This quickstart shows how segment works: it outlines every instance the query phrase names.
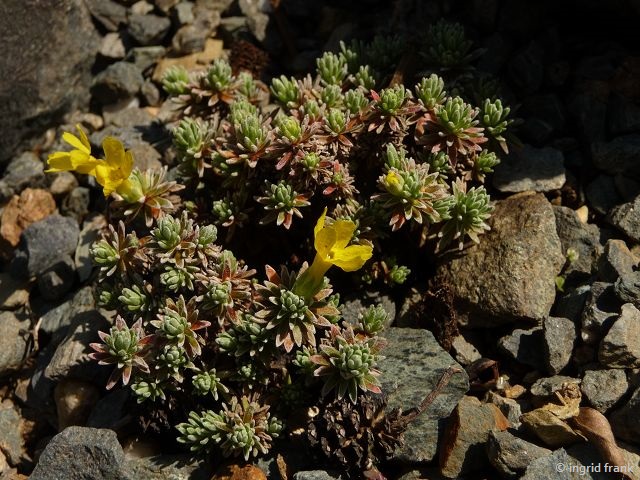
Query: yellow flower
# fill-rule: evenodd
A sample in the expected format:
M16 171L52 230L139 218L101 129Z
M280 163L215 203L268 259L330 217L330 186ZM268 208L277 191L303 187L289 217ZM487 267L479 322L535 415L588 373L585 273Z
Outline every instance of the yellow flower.
M45 172L56 172L73 170L79 173L87 174L94 170L98 160L91 156L91 149L89 141L85 133L79 125L76 125L80 138L68 132L64 132L62 138L65 142L75 148L69 152L55 152L49 155L48 159L49 169Z
M387 189L390 193L401 196L404 184L404 180L395 172L391 170L387 174L385 178Z
M372 247L368 245L348 245L357 226L350 220L337 220L329 225L325 224L327 209L325 209L314 228L314 245L317 253L311 266L300 275L294 287L295 292L309 297L314 295L322 286L324 275L329 268L334 265L345 271L350 272L360 269L372 255Z
M106 137L102 144L105 156L104 160L97 159L92 156L89 141L85 133L78 124L79 138L68 132L64 132L63 140L74 148L69 152L53 152L47 159L50 168L46 172L73 171L94 176L103 189L103 193L107 198L111 193L116 192L130 202L136 202L142 195L129 179L133 166L133 157L130 151L125 151L123 144L114 137Z

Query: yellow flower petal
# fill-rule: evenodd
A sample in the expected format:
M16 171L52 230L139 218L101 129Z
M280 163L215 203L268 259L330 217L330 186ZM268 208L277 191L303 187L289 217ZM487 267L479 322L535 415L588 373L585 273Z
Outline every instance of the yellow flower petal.
M71 157L69 152L54 152L48 156L47 161L50 168L46 171L47 173L74 170L71 162Z
M329 228L334 229L336 233L336 239L333 249L341 249L346 247L352 239L356 226L354 222L347 220L336 220Z
M80 124L76 124L76 129L78 130L82 144L87 148L88 152L90 152L90 148L91 148L89 140L86 134Z
M314 229L314 237L317 237L318 233L324 228L325 220L327 211L327 207L326 206L322 214L319 218Z
M322 258L329 261L331 250L334 245L336 241L336 231L331 228L322 228L315 237L314 245L317 252Z
M82 151L78 150L72 150L70 154L72 169L82 174L89 174L93 175L93 172L96 166L100 163L98 160Z
M125 179L129 177L133 169L134 159L133 155L131 151L126 151L123 165L121 169L121 173L123 177Z
M336 266L347 272L355 271L361 268L372 255L372 247L364 245L353 245L348 247L334 251L334 255L331 263Z
M125 161L125 152L123 144L120 141L113 137L106 137L103 142L102 145L105 155L105 160L108 165L112 168L121 168Z
M85 145L82 140L78 138L74 135L68 132L64 132L62 136L63 141L64 141L76 149L81 151L87 154L90 154L90 148Z

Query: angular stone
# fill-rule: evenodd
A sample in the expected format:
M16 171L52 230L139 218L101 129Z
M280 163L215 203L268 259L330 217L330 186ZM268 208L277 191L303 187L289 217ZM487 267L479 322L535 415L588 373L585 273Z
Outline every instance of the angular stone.
M99 54L105 57L119 60L124 58L126 54L126 49L122 38L119 32L111 32L106 35L102 39L99 51Z
M140 71L144 72L157 63L160 59L164 57L166 53L166 48L162 46L150 46L146 47L136 47L129 50L125 59L134 63L138 67Z
M77 222L70 218L52 214L45 219L32 224L24 230L18 250L12 266L12 270L24 276L25 272L29 277L36 276L59 261L66 255L72 255L75 251L78 240L79 230Z
M74 259L77 272L80 281L82 282L88 279L93 271L94 266L90 251L91 247L95 241L99 240L101 228L106 227L106 218L102 215L96 214L85 221L79 236L79 240Z
M22 232L30 225L45 218L56 211L56 204L54 198L47 190L27 188L21 192L19 196L14 196L2 211L0 223L0 236L12 246L17 246Z
M492 431L490 433L487 447L489 460L492 466L505 478L516 478L524 472L532 461L543 456L551 454L551 450L543 448L519 438L506 431Z
M637 259L631 252L623 240L615 239L609 239L604 248L604 253L598 260L598 277L601 281L613 283L622 275L631 273L637 263Z
M640 271L633 271L622 275L621 275L614 285L615 294L622 302L631 303L640 309Z
M107 321L98 311L90 310L76 315L65 339L59 344L44 373L46 378L56 380L68 377L99 383L100 379L110 373L89 358L89 354L93 351L88 345L96 340L98 330L107 331L110 325Z
M0 273L0 309L5 310L12 310L27 304L29 297L29 291L27 282L17 280L7 273Z
M630 399L622 406L611 413L608 418L612 427L615 437L623 440L640 447L640 415L637 414L640 410L640 388L637 388L633 393Z
M0 181L5 188L9 190L11 194L18 193L27 187L34 187L43 186L44 182L44 163L33 153L28 151L23 153L13 160L8 164L1 180ZM0 200L5 200L2 197Z
M419 329L409 329L392 327L383 334L388 343L384 350L384 359L379 362L378 367L382 373L381 378L382 390L387 396L389 408L399 407L405 411L418 406L433 389L447 369L452 366L460 367L449 354L442 349L431 332ZM431 461L434 457L437 449L442 420L448 416L469 388L469 381L466 373L457 373L452 376L450 381L427 411L423 412L409 427L405 434L405 445L395 452L393 458L399 461L418 462Z
M461 335L459 335L454 338L452 345L456 360L461 364L465 366L469 365L476 361L481 359L482 357L478 350Z
M86 2L92 17L96 19L106 30L113 32L117 31L120 25L126 24L127 20L127 8L112 0L86 0Z
M49 191L53 196L62 196L68 193L78 186L78 182L74 174L68 171L64 171L50 174L53 179L50 186Z
M475 397L465 396L459 403L447 423L441 448L439 461L442 474L449 478L456 478L467 473L485 468L488 464L486 452L486 446L491 430L506 430L509 426L508 421L496 406L492 404L483 404Z
M604 369L602 370L587 370L584 375L581 385L581 390L583 395L591 406L604 414L618 402L626 393L629 387L625 371L621 369Z
M601 254L603 249L600 243L600 229L595 225L581 222L576 212L570 208L559 206L553 206L556 221L557 232L561 242L563 254L567 256L568 249L572 249L578 254L578 258L567 266L562 274L568 279L579 278L584 278L590 276L598 258Z
M512 398L507 398L497 394L497 393L489 391L485 398L486 402L497 406L509 422L510 428L517 429L521 426L520 418L522 413L520 404Z
M9 371L18 368L26 358L27 354L27 350L30 342L29 334L30 326L30 322L28 318L25 314L6 311L0 314L0 377Z
M42 297L48 300L57 300L61 298L73 287L76 277L75 264L72 258L67 255L60 259L60 261L50 267L38 276L38 289Z
M599 213L605 215L616 206L624 202L624 200L617 191L613 177L605 175L600 175L588 184L585 190L585 193L591 207Z
M602 342L598 354L598 358L601 364L614 368L636 368L640 367L640 311L632 304L623 304L621 314L612 326Z
M605 333L613 323L619 311L619 302L615 295L615 292L612 284L596 282L591 285L591 290L582 313L581 339L589 345L593 345L599 342Z
M520 363L530 366L540 371L546 370L546 360L544 354L544 333L542 327L537 327L529 330L517 329L510 334L499 339L498 346L501 351Z
M519 480L547 480L551 479L558 480L594 480L590 473L580 474L579 471L568 471L568 467L573 467L577 469L584 466L568 455L564 448L560 448L550 455L542 456L532 461L525 473Z
M71 295L63 302L55 306L47 304L38 308L34 308L34 313L41 319L40 330L48 335L53 336L64 333L63 331L71 325L76 315L95 308L95 303L92 288L87 286L78 290Z
M550 397L556 392L561 390L565 384L570 383L580 384L580 380L572 377L558 375L551 377L546 377L538 379L531 387L531 394L542 399Z
M129 16L129 23L128 30L130 34L140 45L145 46L156 44L161 44L164 37L170 27L171 23L168 18L150 14L144 15L134 14Z
M0 63L0 76L3 80L0 92L0 162L5 163L27 139L42 133L52 125L60 121L63 115L75 109L86 110L89 97L89 87L91 80L91 68L94 62L99 40L86 6L84 0L5 0L0 3L0 29L3 41L3 59Z
M123 61L119 61L111 65L97 75L93 82L92 89L92 96L102 105L114 103L121 100L126 100L136 95L142 86L144 79L139 69L135 64Z
M562 152L550 147L536 148L526 144L521 150L515 150L505 157L495 169L493 184L499 191L513 193L529 191L544 192L560 189L566 181L564 165L564 158Z
M324 470L310 470L308 471L300 471L294 474L293 477L294 480L338 480L342 477L339 474L334 472L330 473Z
M0 450L12 466L18 466L25 455L24 422L19 411L9 400L5 400L0 405Z
M640 195L638 195L634 201L617 206L611 210L607 218L610 223L627 235L636 242L640 242Z
M640 179L640 135L638 134L619 136L608 142L597 142L592 144L592 156L594 165L610 175L623 174Z
M576 323L581 322L582 314L584 308L588 297L590 296L591 288L589 285L583 285L560 294L555 303L553 312L555 316L569 319Z
M117 439L116 433L110 430L104 430L72 426L55 436L44 449L29 480L74 479L117 480L126 479L124 469L124 453Z
M357 323L361 313L371 306L382 306L389 317L385 327L386 328L390 327L394 320L396 315L396 308L395 303L391 297L387 295L383 295L375 291L364 291L356 295L352 295L346 298L341 303L341 313L344 320L353 324Z
M578 441L583 440L583 437L578 434L566 423L549 411L540 408L523 414L521 420L524 426L534 434L548 446L554 448L570 445Z
M569 319L557 317L548 317L544 322L544 336L545 358L549 373L555 375L561 372L570 362L577 336L576 325Z
M213 476L213 469L210 461L192 455L180 454L173 455L161 455L146 457L134 458L126 458L126 469L128 473L127 479L162 480L170 480L174 479L179 480L209 480L213 478L223 478ZM240 477L246 480L258 479L258 477Z
M556 229L555 217L551 205L542 194L528 195L520 194L498 202L490 220L491 231L482 237L480 245L470 247L462 257L450 258L439 266L436 275L438 280L451 286L460 322L471 327L487 327L522 320L541 320L548 315L555 298L555 278L565 261ZM537 262L530 262L533 257Z

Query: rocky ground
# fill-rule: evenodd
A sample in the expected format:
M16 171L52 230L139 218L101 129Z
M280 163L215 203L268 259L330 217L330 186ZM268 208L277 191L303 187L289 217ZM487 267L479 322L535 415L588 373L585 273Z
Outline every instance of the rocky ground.
M0 284L0 479L136 479L280 478L286 463L291 479L340 479L340 472L283 444L275 455L248 466L215 463L160 444L150 435L131 434L130 396L126 390L105 391L106 372L88 357L88 345L108 323L95 306L89 247L106 224L103 198L90 179L67 172L44 175L44 161L49 151L58 150L59 133L80 122L97 146L105 136L116 134L133 151L138 167L147 168L172 163L169 137L163 123L167 105L158 79L170 64L199 69L222 55L263 75L309 72L320 51L336 49L339 40L397 28L421 28L441 16L463 23L476 45L485 50L476 67L501 79L507 103L519 107L521 147L502 159L491 182L496 207L480 246L434 261L432 280L448 285L454 311L453 325L427 325L424 319L437 300L425 295L427 284L414 283L396 299L374 292L352 296L344 308L355 315L361 306L380 302L395 321L383 334L389 343L379 366L389 405L410 410L430 392L447 366L461 367L428 410L412 424L392 461L399 479L476 478L620 478L607 473L558 472L557 465L619 464L632 467L627 478L640 479L640 58L636 33L640 12L639 2L553 2L461 1L333 2L226 0L47 0L37 3L9 0L0 7L0 31L8 32L5 59L0 66L0 157L4 171L0 179L2 266Z

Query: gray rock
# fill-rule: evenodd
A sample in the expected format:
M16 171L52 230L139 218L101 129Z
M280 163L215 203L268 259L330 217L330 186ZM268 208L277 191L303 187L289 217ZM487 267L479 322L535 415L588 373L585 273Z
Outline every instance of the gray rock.
M141 94L145 104L151 106L156 106L160 104L160 92L153 82L146 80L141 89Z
M125 59L134 63L140 71L144 72L158 62L158 60L165 56L166 52L166 48L162 46L149 46L145 47L137 47L130 49Z
M598 356L600 363L609 367L616 368L635 368L640 367L640 312L633 304L625 304L619 317L614 323L600 345Z
M136 65L130 62L120 61L111 65L97 75L94 80L92 87L92 95L98 102L104 105L131 98L137 94L143 84L144 79L140 71Z
M129 108L124 108L113 111L105 111L103 114L105 120L105 124L118 127L125 127L148 126L153 122L153 118L149 112L142 108L136 107L127 107Z
M133 14L129 18L129 23L128 30L130 34L140 45L145 46L156 44L161 44L164 37L171 26L171 22L168 18L150 14L146 15Z
M617 191L613 177L605 175L600 175L587 185L585 192L588 201L592 208L599 213L605 215L617 205L621 204L624 200Z
M637 414L640 410L640 388L637 388L633 393L630 399L620 408L613 411L608 418L615 436L619 439L629 442L635 445L639 445L640 433L640 415Z
M60 209L62 214L73 218L80 224L89 211L90 201L90 189L86 187L75 187L63 200Z
M508 432L492 431L489 435L489 440L487 446L489 460L494 468L505 478L515 478L524 472L532 461L544 456L552 454L550 450L543 448L519 438Z
M0 273L0 309L5 310L13 310L25 305L26 305L29 300L29 286L28 282L23 280L21 281L16 279L11 275L7 273Z
M597 344L613 323L619 312L620 303L616 297L614 289L612 284L600 282L594 282L591 287L590 293L585 304L582 314L581 325L581 337L584 342L590 345Z
M101 480L121 480L126 478L124 453L119 443L115 431L72 426L67 428L52 439L43 451L29 480L49 480L53 479L78 480L84 479Z
M340 474L335 472L330 473L324 470L311 470L309 471L300 471L294 474L293 477L294 480L339 480L342 478Z
M86 0L86 2L92 17L102 25L107 30L111 32L117 31L120 25L125 25L127 21L127 8L112 0Z
M59 261L66 255L72 255L75 251L78 240L79 230L77 222L71 218L58 215L52 215L42 220L32 224L23 231L13 267L22 275L26 274L30 277L36 276Z
M630 274L638 261L628 248L623 240L613 239L609 239L604 248L604 254L599 257L598 262L598 279L605 282L614 283L621 275Z
M154 5L144 0L139 0L132 4L129 12L132 14L137 14L144 15L150 13L154 10ZM169 3L169 0L164 0L168 3ZM155 3L161 3L156 1Z
M570 98L567 107L574 126L582 137L591 140L602 140L605 136L606 132L607 102L603 95L597 93L585 92L578 92Z
M2 312L0 315L0 375L4 374L13 369L19 367L26 358L29 341L29 332L30 324L29 319L25 314L10 312Z
M462 365L467 366L478 360L480 360L482 357L478 350L460 334L454 338L452 345L456 360Z
M120 60L124 58L126 54L126 49L121 34L117 32L111 32L106 35L103 38L100 45L99 54L105 57L112 59Z
M616 404L626 393L629 387L625 371L621 369L604 369L602 370L587 370L584 375L581 385L581 390L588 403L594 408L604 414Z
M202 51L204 47L206 39L208 36L207 32L204 32L195 25L184 25L175 33L171 43L173 50L180 55L186 55L197 52Z
M348 297L342 302L340 306L343 319L347 322L354 324L358 322L359 315L370 306L382 306L388 315L388 319L385 328L390 327L394 320L396 315L396 308L395 303L392 298L387 295L383 295L375 291L364 291L359 294Z
M78 186L78 182L74 174L66 171L49 174L53 177L49 190L51 194L55 197L59 197L67 194L76 187Z
M528 365L540 371L546 370L546 362L544 348L544 333L542 327L537 327L529 330L517 329L510 334L499 339L498 346L501 351L513 359L523 364Z
M542 194L528 195L522 194L498 202L490 220L491 231L484 235L479 245L470 247L462 256L448 259L437 268L436 279L452 287L455 305L459 313L459 322L470 327L488 327L520 320L541 320L548 315L555 298L555 278L565 261L556 229L555 217L551 205ZM537 262L531 262L531 258L535 258Z
M174 455L166 455L136 458L125 458L126 470L130 479L159 480L209 480L214 477L212 464L205 459L183 454L178 454Z
M618 192L621 196L625 202L633 201L640 193L640 181L624 175L623 174L619 174L614 177L614 184Z
M580 472L580 467L584 467L582 463L572 457L570 457L564 449L560 448L549 455L542 456L532 461L528 467L524 475L519 479L524 480L547 480L551 479L558 480L595 480L590 472Z
M87 286L80 289L75 292L65 301L53 307L49 304L43 305L41 309L34 310L34 313L41 319L40 330L48 335L53 336L61 335L60 339L64 338L65 330L72 324L75 317L79 314L94 309L95 305L92 288Z
M440 453L440 465L442 474L449 478L459 478L467 473L483 469L489 466L486 447L491 430L505 430L508 426L508 422L495 405L482 403L475 397L465 396L459 403L451 416L448 420L444 435L443 449Z
M177 4L174 9L174 15L175 19L179 25L183 25L190 24L194 22L194 4L189 1L184 1Z
M521 150L515 150L505 157L495 169L493 181L494 186L502 192L521 192L528 191L545 192L560 189L566 181L564 165L564 158L562 152L551 147L537 148L525 144Z
M264 3L258 0L239 0L238 4L243 14L246 18L247 24L250 30L258 41L263 42L266 38L266 32L269 21L269 16L260 9Z
M608 127L611 134L616 135L626 134L640 131L640 108L627 98L623 96L613 93L610 98L608 112Z
M563 253L566 257L568 249L572 249L578 254L578 258L567 266L563 273L567 279L586 277L590 276L595 264L603 249L600 243L600 233L599 228L595 225L581 222L576 212L570 208L559 206L553 206L556 222L557 232L561 242Z
M418 406L433 389L446 369L452 366L460 366L439 345L430 331L416 329L403 329L393 327L384 332L388 343L384 350L384 359L380 361L378 367L382 373L381 378L382 390L388 397L388 408L400 407L405 411ZM396 451L393 458L400 461L423 462L432 460L436 453L442 420L448 416L470 387L467 373L458 373L453 376L448 384L430 407L411 424L405 434L405 445Z
M617 206L611 210L607 218L610 223L623 232L636 242L640 242L640 195L633 201Z
M576 326L571 320L565 318L555 317L548 317L544 322L544 340L545 358L548 371L553 375L560 373L564 368L568 366L571 359L577 335Z
M155 6L165 13L165 14L169 12L172 8L176 7L180 0L155 0L154 2Z
M110 372L105 370L94 361L89 358L89 354L93 351L89 346L90 342L95 342L98 337L97 331L108 331L110 324L97 310L92 310L75 315L66 337L58 346L45 370L44 375L47 379L56 380L68 377L84 380L100 384Z
M640 179L640 135L635 134L618 137L609 142L597 142L592 145L592 156L594 165L610 175L623 174Z
M559 132L564 128L565 122L565 116L563 104L557 94L540 94L529 97L523 102L523 110L526 115L538 119L542 120L550 126L552 132Z
M622 275L621 275L614 285L615 294L622 302L631 303L640 309L640 271L633 271Z
M38 288L41 295L48 300L56 300L62 298L72 287L76 278L75 263L71 257L66 255L55 264L50 267L38 276Z
M509 422L510 428L515 429L519 429L521 425L520 418L522 414L522 409L519 403L514 399L503 397L494 392L488 391L485 400L487 403L491 403L498 407L502 413L507 419Z
M20 413L10 400L6 400L0 404L0 449L8 461L10 465L15 466L19 465L25 455L24 435L23 420Z
M564 293L560 293L556 301L553 312L555 316L560 317L567 318L571 320L575 323L581 322L583 309L584 309L587 299L590 295L591 289L590 285L581 285Z
M132 420L130 403L132 394L130 389L124 388L120 389L114 389L97 402L90 414L87 420L86 426L94 428L107 428L113 430L119 430Z
M544 75L544 49L537 43L532 40L525 49L517 53L508 67L508 73L510 78L519 89L526 93L534 93L539 89L542 83Z
M564 384L571 383L580 384L581 380L568 376L556 375L556 376L540 378L531 386L530 391L533 396L544 398L549 397L562 388Z
M63 115L72 110L86 110L89 99L89 87L91 80L91 70L99 42L84 0L43 0L38 2L19 0L6 0L0 3L0 30L3 42L3 59L0 63L0 120L0 163L5 163L29 139L42 133L53 124L59 123Z
M27 187L39 187L44 185L44 164L36 155L31 152L24 152L9 163L0 182L3 185L1 190L3 194L1 200L6 200L11 195L18 193Z
M106 227L106 218L102 215L97 214L85 221L79 236L79 240L74 259L79 279L82 282L90 278L95 266L94 266L90 250L92 245L100 238L100 232L102 228Z

